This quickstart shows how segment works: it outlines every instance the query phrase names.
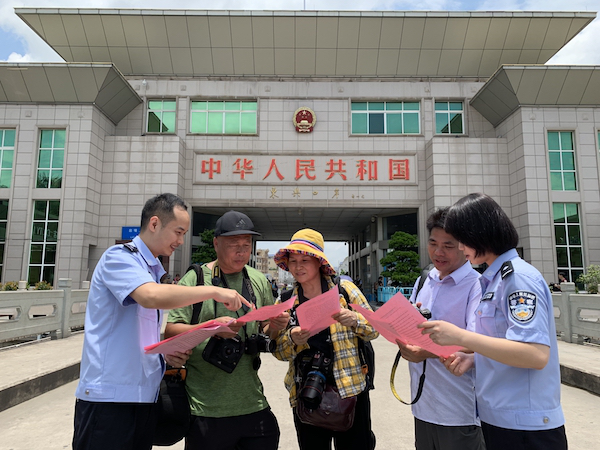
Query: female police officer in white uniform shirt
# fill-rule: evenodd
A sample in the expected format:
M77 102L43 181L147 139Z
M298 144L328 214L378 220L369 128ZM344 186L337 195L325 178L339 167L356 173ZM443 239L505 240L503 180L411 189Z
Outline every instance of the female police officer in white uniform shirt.
M514 450L567 450L563 411L560 404L560 373L552 301L548 287L540 272L520 258L515 249L518 242L518 235L513 224L496 202L486 194L469 194L451 207L446 217L445 230L457 239L467 259L473 264L487 263L489 267L481 277L483 295L476 313L476 332L466 331L444 321L430 321L422 324L423 332L429 334L434 342L444 345L460 345L476 353L471 355L458 352L445 361L446 368L456 375L461 375L474 364L476 368L475 380L477 404L487 450L509 449Z

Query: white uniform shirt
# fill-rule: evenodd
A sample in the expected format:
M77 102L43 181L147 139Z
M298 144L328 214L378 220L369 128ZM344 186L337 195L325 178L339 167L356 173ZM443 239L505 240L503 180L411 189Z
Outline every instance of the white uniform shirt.
M133 253L120 244L109 248L100 259L92 277L86 310L85 334L80 372L80 380L76 392L77 399L95 402L123 402L150 403L156 400L159 386L164 370L160 355L144 353L144 347L159 341L162 316L159 310L143 308L128 295L143 283L157 283L165 272L160 262L150 251L140 238L136 237L133 241L138 251Z
M413 414L417 419L430 423L446 426L480 425L477 417L473 370L460 377L453 376L436 358L428 358L426 366L426 376L421 397L412 407ZM422 302L422 307L431 311L433 320L445 320L465 329L474 330L475 310L481 298L481 289L478 274L467 261L464 265L440 280L438 270L434 268L429 273L427 278L415 301L414 295L418 281L410 299L411 303ZM423 363L409 363L411 379L411 401L415 397L422 371Z

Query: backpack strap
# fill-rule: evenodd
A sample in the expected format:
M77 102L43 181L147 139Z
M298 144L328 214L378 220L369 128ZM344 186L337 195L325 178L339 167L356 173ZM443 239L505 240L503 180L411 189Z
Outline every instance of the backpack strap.
M375 357L374 350L370 341L365 341L357 336L358 344L358 351L362 373L366 376L367 386L368 390L374 389ZM348 293L341 284L341 278L336 276L331 279L338 287L339 293L343 295L348 306L351 302L351 301Z
M202 265L195 263L186 269L186 273L192 270L196 273L197 282L196 280L196 286L204 285L204 277L203 272ZM202 308L203 302L200 302L193 304L193 310L191 322L190 324L194 325L199 323L199 319Z

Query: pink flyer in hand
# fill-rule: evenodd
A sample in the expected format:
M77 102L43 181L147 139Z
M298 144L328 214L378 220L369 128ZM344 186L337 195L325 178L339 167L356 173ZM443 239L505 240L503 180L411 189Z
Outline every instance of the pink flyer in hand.
M430 352L439 356L446 357L462 349L460 346L441 346L433 342L428 335L423 335L422 330L416 326L426 320L404 296L399 292L375 312L370 311L364 308L359 309L355 305L351 305L355 310L360 312L382 336L392 343L396 344L396 340L413 345L418 346Z
M220 332L232 330L226 324L211 320L185 332L179 334L152 345L144 347L145 353L150 353L173 354L175 351L182 352L192 349L205 340L214 335ZM231 323L234 319L233 318L227 323Z
M301 328L304 330L310 330L310 337L325 329L336 321L330 317L340 311L341 307L339 301L339 292L336 285L334 288L322 294L307 301L296 308L297 317Z
M241 317L237 319L237 322L246 323L252 321L262 321L267 320L280 314L292 308L294 304L296 298L295 296L282 303L273 305L265 306L253 310Z

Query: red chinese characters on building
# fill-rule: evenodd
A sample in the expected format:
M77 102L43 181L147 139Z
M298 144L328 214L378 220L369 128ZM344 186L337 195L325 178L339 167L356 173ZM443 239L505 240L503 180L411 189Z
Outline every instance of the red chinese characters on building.
M407 159L399 160L393 159L389 159L389 180L409 180L409 160Z
M264 180L270 175L273 170L275 170L276 176L280 179L278 180L283 180L284 176L280 173L276 164L276 160L273 158L271 161L267 174L263 177L263 181Z
M338 175L344 181L348 181L346 163L343 159L330 159L325 163L325 167L321 166L317 167L314 159L295 159L295 180L299 180L304 177L310 181L317 181L317 174L327 174L325 180L329 180ZM378 181L378 165L381 160L369 160L361 159L356 161L357 172L354 179L361 181ZM390 181L399 180L410 180L410 159L388 159L388 173ZM247 175L253 174L256 169L262 172L262 166L254 167L254 160L245 158L237 158L232 165L232 173L238 175L241 180L245 180ZM200 173L207 175L209 180L215 179L215 175L222 175L222 160L210 158L201 162ZM285 177L278 168L276 158L271 158L269 166L262 180L266 180L269 176L274 175L282 182Z
M244 159L238 158L233 165L234 169L233 173L239 174L241 179L244 180L246 173L251 174L253 173L253 161L245 158Z
M376 161L359 160L357 163L357 173L356 178L361 180L365 180L365 174L368 180L377 180L378 175L377 174L378 162Z
M341 159L336 162L331 158L327 164L328 168L324 171L329 174L327 180L331 179L337 172L343 180L346 180L347 178L345 174L346 170L344 169L345 163Z
M209 174L208 179L213 179L214 174L221 174L221 161L211 158L208 160L203 160L201 166L201 174Z
M303 176L310 180L315 180L316 176L312 174L315 170L314 160L296 160L296 173L295 180L299 179Z

